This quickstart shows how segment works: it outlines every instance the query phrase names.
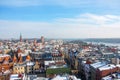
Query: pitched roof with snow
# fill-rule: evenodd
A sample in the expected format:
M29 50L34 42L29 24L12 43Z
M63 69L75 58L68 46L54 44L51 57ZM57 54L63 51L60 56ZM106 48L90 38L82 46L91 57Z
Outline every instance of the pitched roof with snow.
M117 67L113 64L109 64L107 65L106 65L102 67L99 68L100 71L112 69Z
M108 64L104 61L100 62L98 62L91 64L92 67L97 68L107 65Z

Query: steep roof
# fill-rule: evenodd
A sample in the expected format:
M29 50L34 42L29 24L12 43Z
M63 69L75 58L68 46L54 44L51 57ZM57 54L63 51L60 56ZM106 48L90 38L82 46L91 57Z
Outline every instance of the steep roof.
M31 59L30 55L27 55L26 60L26 61L30 61Z
M17 59L15 55L14 54L13 61L13 62L17 62Z
M19 61L17 62L22 63L23 63L22 56L20 54Z

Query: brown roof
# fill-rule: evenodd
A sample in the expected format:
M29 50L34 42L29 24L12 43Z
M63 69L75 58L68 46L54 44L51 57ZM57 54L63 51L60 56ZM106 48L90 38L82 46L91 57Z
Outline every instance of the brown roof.
M19 63L22 63L23 62L21 54L19 58Z
M14 54L13 61L13 62L17 62L17 59L15 55Z
M32 60L31 59L30 55L27 55L26 60L28 61Z

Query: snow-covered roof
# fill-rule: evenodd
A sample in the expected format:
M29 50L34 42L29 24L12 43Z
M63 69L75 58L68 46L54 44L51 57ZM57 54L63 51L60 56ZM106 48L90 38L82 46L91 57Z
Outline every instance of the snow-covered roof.
M27 53L19 53L18 56L27 56L29 54Z
M49 80L49 78L42 77L38 77L34 79L32 80Z
M120 68L120 64L116 65L116 66Z
M34 65L34 62L27 62L26 64L27 66L31 66Z
M114 64L110 64L106 65L102 67L99 68L100 71L105 70L107 70L112 69L116 67Z
M33 51L29 50L25 50L25 53L31 53Z
M6 57L11 55L5 54L0 54L0 57Z
M107 63L105 62L97 62L90 65L93 66L91 67L97 68L107 65Z
M4 73L4 74L8 74L11 73L10 70L6 70Z
M67 77L62 77L58 75L59 76L57 76L51 80L67 80Z
M112 77L108 76L104 77L103 76L102 80L112 80Z
M80 79L79 79L75 76L73 75L69 76L71 75L66 76L62 76L58 75L51 80L71 80L69 79L74 80L82 80Z
M114 74L103 77L102 80L113 80L112 76L114 76L114 80L120 80L120 74L118 73L114 73Z
M115 54L113 52L102 52L102 54L106 55Z
M44 52L32 52L32 54L44 54Z
M55 61L44 61L45 65L49 65L49 63L55 63Z
M18 77L18 74L13 74L10 76L10 80L18 80L22 78Z

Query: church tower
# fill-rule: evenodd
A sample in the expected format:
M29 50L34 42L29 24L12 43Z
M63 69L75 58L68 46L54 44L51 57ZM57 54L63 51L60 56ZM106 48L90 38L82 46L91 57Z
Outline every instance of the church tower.
M22 42L22 36L20 32L20 42Z

